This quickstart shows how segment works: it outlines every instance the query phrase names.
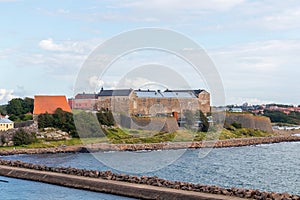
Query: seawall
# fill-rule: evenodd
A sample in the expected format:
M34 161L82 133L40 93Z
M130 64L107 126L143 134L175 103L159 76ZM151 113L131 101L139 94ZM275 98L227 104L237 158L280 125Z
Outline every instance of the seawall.
M43 172L35 170L4 166L0 166L0 175L9 177L41 182L63 186L79 189L89 190L91 191L107 193L141 199L189 199L191 200L195 199L202 200L227 200L234 199L238 200L241 198L220 195L200 193L201 192L178 190L167 188L163 188L147 185L128 183L117 181L98 179L87 177L63 174L51 172Z
M262 192L257 190L234 188L223 188L216 186L212 186L175 181L170 181L156 177L138 176L132 176L124 174L115 174L109 171L85 170L83 169L59 167L49 167L42 165L31 164L19 161L14 161L0 160L0 175L15 178L25 179L29 180L36 181L74 188L107 193L143 199L197 199L201 200L204 199L217 200L222 199L227 200L231 199L236 200L243 198L258 199L290 199L299 200L300 196L286 193Z
M53 148L46 148L24 149L4 149L0 150L0 156L19 154L34 154L57 153L87 152L102 151L128 151L151 150L158 150L175 149L198 148L216 148L237 147L262 144L267 144L285 142L293 142L300 141L300 137L296 136L277 136L275 137L266 137L233 139L225 140L210 141L190 142L178 142L160 143L138 144L115 144L101 143L85 145L69 146L65 146Z

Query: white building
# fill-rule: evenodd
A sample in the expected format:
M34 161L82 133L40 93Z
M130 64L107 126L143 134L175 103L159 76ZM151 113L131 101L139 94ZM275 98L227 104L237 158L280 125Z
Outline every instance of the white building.
M14 124L13 121L12 121L7 118L0 118L0 131L6 131L10 129L13 129L14 128Z

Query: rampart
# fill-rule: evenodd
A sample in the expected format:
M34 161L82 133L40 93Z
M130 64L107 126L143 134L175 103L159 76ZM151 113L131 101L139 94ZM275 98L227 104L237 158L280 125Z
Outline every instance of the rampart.
M227 113L226 116L225 125L230 125L234 123L235 122L242 125L243 128L248 128L260 130L270 133L272 133L273 132L271 122L269 118L268 117L260 116L255 116L251 114L239 113Z

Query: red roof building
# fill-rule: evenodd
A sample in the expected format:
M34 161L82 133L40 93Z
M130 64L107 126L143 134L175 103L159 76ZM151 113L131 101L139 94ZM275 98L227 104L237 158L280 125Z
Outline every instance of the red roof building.
M53 114L57 108L61 108L63 110L67 112L72 112L72 111L69 105L65 96L35 96L34 101L34 109L33 114L36 115L42 114L46 113Z

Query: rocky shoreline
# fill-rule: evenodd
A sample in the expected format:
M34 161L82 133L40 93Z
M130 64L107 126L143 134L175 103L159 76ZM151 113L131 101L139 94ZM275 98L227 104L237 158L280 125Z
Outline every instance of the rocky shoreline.
M102 143L85 145L67 146L63 146L52 148L40 148L30 149L26 148L22 149L0 149L0 156L3 156L19 154L42 154L65 153L74 153L78 152L82 153L102 151L129 151L152 150L159 150L176 149L199 148L216 148L237 147L262 144L267 144L285 142L291 142L300 141L300 137L296 136L277 136L275 137L247 138L236 139L224 140L210 141L190 142L159 143L139 144L114 144Z
M300 200L300 196L286 193L264 192L257 190L250 189L232 188L223 188L216 186L212 186L200 184L196 184L185 182L175 181L171 181L159 178L155 176L154 177L142 176L134 176L123 174L116 174L109 171L104 171L90 170L80 169L68 167L50 167L42 165L27 163L21 161L1 160L0 158L0 165L13 167L20 168L31 169L41 171L58 173L92 178L125 182L137 184L147 185L165 188L169 188L179 190L199 192L213 194L225 195L227 196L245 198L255 199L286 200Z

